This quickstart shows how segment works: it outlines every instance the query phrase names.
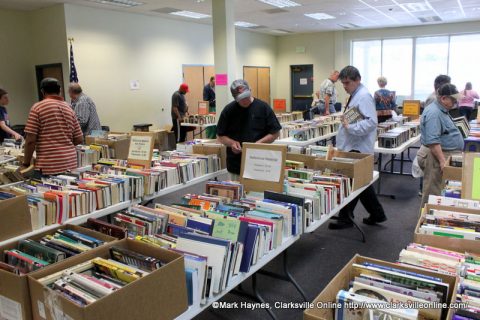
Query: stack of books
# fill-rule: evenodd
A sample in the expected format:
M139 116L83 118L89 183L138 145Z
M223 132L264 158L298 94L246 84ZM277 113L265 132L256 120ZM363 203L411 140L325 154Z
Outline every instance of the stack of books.
M344 175L327 172L323 172L304 169L288 169L286 175L285 190L288 195L299 196L303 197L311 203L312 209L304 215L303 227L306 228L317 221L324 220L327 215L337 206L342 203L352 192L352 179Z
M295 141L306 141L318 137L324 136L333 133L337 132L340 126L340 120L329 117L324 117L313 120L307 121L300 121L302 120L282 124L282 129L280 132L280 139L292 137Z
M190 115L184 119L184 123L197 124L201 125L206 124L212 124L216 123L216 118L215 114L202 115L196 114L194 115Z
M363 119L364 119L364 115L360 111L358 106L353 106L351 107L350 107L344 112L343 117L349 124L355 123Z
M48 234L37 240L27 239L19 241L16 248L8 249L3 252L4 259L0 263L0 269L20 275L32 272L75 255L88 251L104 244L104 241L77 231L66 229L57 229L54 234Z
M57 292L65 298L80 306L87 306L103 298L133 282L146 276L166 264L167 262L118 246L114 246L109 249L109 257L97 257L69 268L57 272L37 280L42 284Z
M411 138L410 135L410 127L397 127L386 132L378 135L378 146L381 148L396 148L400 146Z
M455 125L459 130L464 138L466 138L470 135L470 131L471 129L470 124L466 118L462 116L460 117L454 118L452 119Z
M303 113L300 111L295 111L291 113L288 113L276 114L276 116L278 120L281 124L285 123L299 120L303 120Z
M412 319L446 319L448 309L442 309L443 304L448 304L449 292L454 289L440 278L423 274L421 270L414 272L402 269L368 262L353 264L351 274L353 279L348 290L339 290L335 301L340 305L335 311L335 320L360 319L397 319L401 320ZM400 303L412 305L410 308L392 307L392 304L400 304ZM366 303L376 307L368 307ZM359 307L352 307L356 303Z
M463 212L458 208L454 211L435 209L430 209L425 214L425 218L418 231L418 233L438 236L472 240L480 240L480 215L476 214Z

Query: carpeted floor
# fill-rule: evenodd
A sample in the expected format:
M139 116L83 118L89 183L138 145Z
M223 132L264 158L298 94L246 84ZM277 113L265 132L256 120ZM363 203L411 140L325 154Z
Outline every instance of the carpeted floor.
M378 226L368 226L361 223L362 218L368 216L360 202L355 211L355 218L366 234L366 243L362 243L360 233L355 229L350 229L335 231L328 229L326 224L311 234L305 234L294 244L288 250L289 270L305 292L309 301L313 300L344 265L357 253L366 256L391 261L395 261L401 249L412 241L414 228L418 219L420 202L418 194L419 186L419 181L409 176L382 174L382 194L395 194L396 200L388 197L379 197L388 218L386 222ZM291 283L284 281L270 278L263 275L257 275L257 285L264 300L272 305L276 302L301 302L302 298ZM196 320L217 319L231 320L236 319L269 319L268 315L264 310L232 309L215 309L210 307L195 318ZM272 309L278 319L302 319L303 309L276 309ZM265 269L273 271L281 272L283 264L281 255L268 264ZM252 302L249 299L228 293L221 301L230 302ZM170 203L178 201L179 194L174 194L159 200L163 203ZM184 192L202 192L203 184L188 189ZM251 293L251 279L247 279L244 283L243 288ZM409 172L411 165L407 165L404 172Z

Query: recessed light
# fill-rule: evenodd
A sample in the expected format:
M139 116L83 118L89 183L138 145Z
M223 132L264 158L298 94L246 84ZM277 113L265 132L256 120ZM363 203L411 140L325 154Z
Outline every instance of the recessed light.
M143 2L139 2L130 0L90 0L90 1L102 4L118 6L125 7L132 7L141 5L145 4Z
M177 12L172 12L169 14L180 16L196 19L210 18L210 15L208 15L200 13L188 11L175 11Z
M300 6L302 5L293 1L287 0L257 0L259 1L266 4L274 6L279 8L292 7Z
M426 2L413 2L411 3L406 3L398 4L405 10L409 12L419 12L432 10L431 6Z
M310 18L312 18L318 20L322 20L335 19L335 17L325 13L311 13L307 14L303 14L306 16Z
M235 26L247 28L257 27L260 26L256 24L243 21L238 21L234 23L235 25Z
M288 34L289 32L283 30L275 29L273 30L271 30L271 32L279 34Z

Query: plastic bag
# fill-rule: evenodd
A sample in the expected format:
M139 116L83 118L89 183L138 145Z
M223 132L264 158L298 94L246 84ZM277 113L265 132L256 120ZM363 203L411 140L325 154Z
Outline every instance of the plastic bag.
M424 176L424 172L423 171L419 166L418 161L416 156L412 163L412 176L415 178L420 178Z

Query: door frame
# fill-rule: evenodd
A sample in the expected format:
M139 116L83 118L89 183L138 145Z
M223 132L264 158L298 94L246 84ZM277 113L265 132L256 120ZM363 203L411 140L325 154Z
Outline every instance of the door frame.
M60 83L62 87L61 93L64 99L65 99L65 93L66 89L64 86L64 80L63 75L64 77L63 70L63 64L61 63L53 63L49 64L35 65L35 70L37 85L37 91L39 99L39 101L43 99L43 95L40 89L40 83L43 79L43 72L42 72L44 68L59 67L60 67L61 75L62 75L61 79L57 79Z

